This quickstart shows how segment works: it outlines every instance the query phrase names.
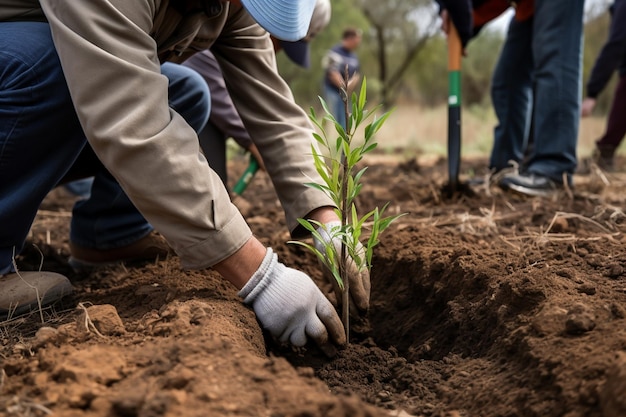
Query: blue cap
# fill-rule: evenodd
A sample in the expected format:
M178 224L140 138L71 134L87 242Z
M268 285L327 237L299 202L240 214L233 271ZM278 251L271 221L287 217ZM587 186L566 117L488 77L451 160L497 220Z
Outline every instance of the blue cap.
M294 42L280 41L280 45L283 50L290 60L300 66L306 68L310 68L310 58L309 45L308 41L301 40Z
M307 32L306 37L294 42L289 42L283 40L279 41L281 47L290 60L300 66L306 68L310 68L310 49L309 44L312 39L328 25L331 17L331 7L330 0L317 0L315 6Z
M289 41L294 42L305 38L310 24L314 8L316 4L316 0L242 0L242 4L258 24L279 40Z

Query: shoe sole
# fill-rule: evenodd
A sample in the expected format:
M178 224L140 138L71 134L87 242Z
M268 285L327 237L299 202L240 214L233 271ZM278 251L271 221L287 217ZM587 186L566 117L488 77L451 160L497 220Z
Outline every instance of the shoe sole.
M20 305L17 308L9 310L0 307L0 321L5 321L10 318L12 319L38 311L39 311L40 307L46 307L54 304L58 302L63 298L73 293L73 288L70 282L69 281L61 283L48 289L43 295L40 295L41 299L37 302Z
M538 197L552 197L558 195L558 190L547 190L533 189L521 186L514 184L507 184L507 186L503 188L514 191L525 196Z

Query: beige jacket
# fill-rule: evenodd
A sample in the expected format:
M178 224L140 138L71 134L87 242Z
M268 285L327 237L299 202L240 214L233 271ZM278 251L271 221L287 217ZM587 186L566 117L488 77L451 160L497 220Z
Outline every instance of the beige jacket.
M210 47L220 63L226 83L245 125L259 148L286 214L287 224L294 237L298 237L297 218L302 217L315 208L333 204L324 194L303 184L319 180L310 156L311 127L305 112L294 103L290 89L277 73L275 57L269 36L242 8L214 1L213 16L208 16L200 0L195 11L178 12L176 6L192 3L172 0L0 0L0 20L48 20L77 113L89 142L103 163L117 179L132 201L152 225L165 236L180 256L183 267L200 268L211 266L231 255L251 237L251 231L229 197L219 178L209 167L200 152L196 134L179 115L168 106L168 80L159 72L162 59L180 62L193 53Z

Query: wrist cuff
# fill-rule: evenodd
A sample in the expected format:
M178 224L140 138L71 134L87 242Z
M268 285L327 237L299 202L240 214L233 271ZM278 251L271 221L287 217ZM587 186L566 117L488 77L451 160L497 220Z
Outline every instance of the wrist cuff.
M262 262L258 269L244 286L237 294L244 299L244 303L248 304L254 301L256 297L263 289L267 284L265 279L277 261L277 256L271 248L267 248L266 253Z

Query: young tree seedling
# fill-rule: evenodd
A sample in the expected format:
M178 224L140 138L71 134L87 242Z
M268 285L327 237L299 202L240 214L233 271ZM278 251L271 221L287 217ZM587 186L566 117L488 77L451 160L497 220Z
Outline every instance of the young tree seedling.
M354 92L350 101L344 87L342 91L346 114L346 128L339 124L324 100L319 98L325 114L321 122L311 107L309 117L322 134L313 133L315 141L311 146L315 167L324 183L307 183L307 186L320 190L333 200L341 225L336 227L327 228L325 224L309 219L298 219L299 223L311 233L315 241L322 245L322 250L306 242L296 241L289 242L303 246L314 253L331 274L341 290L342 320L346 333L346 338L349 342L349 281L346 275L349 263L353 261L357 271L371 271L373 249L379 242L380 235L395 220L404 214L383 217L389 202L381 208L377 208L359 217L355 202L362 188L362 178L367 166L356 171L356 166L365 155L378 147L373 137L390 115L388 111L377 119L375 112L380 106L370 111L366 110L366 81L364 78L358 96ZM369 119L373 120L363 128L364 138L362 145L355 143L356 132L362 124L366 123ZM325 130L323 120L330 121L336 132L336 137ZM367 239L364 231L367 220L370 230Z

